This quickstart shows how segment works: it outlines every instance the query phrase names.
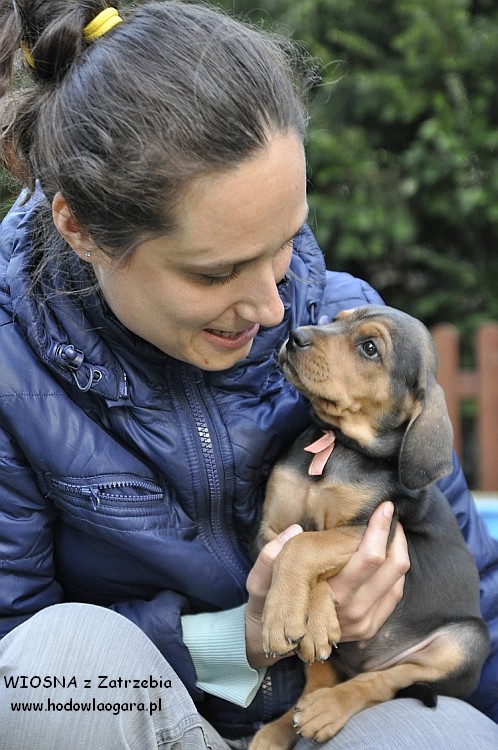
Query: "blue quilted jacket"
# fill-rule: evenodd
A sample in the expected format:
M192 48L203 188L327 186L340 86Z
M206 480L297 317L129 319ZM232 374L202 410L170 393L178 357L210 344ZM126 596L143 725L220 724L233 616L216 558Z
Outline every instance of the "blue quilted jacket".
M196 687L193 664L181 637L180 614L232 608L246 601L245 581L250 565L248 546L271 468L281 453L309 422L308 405L283 378L274 355L293 327L333 316L341 309L380 300L368 285L346 274L325 272L323 257L308 227L295 238L292 271L279 286L286 314L280 326L260 331L248 358L226 372L205 372L170 358L128 331L114 318L98 294L83 297L58 294L56 289L67 282L49 269L30 295L30 231L39 198L24 204L18 203L4 220L0 232L0 624L2 635L42 608L60 601L83 601L111 607L137 623L163 653L189 689L200 710L226 737L246 734L293 704L303 683L299 660L287 658L271 669L252 705L247 710L203 693ZM456 461L453 474L441 483L481 572L482 608L492 634L493 650L472 701L498 722L498 546L486 533L472 503L460 468Z

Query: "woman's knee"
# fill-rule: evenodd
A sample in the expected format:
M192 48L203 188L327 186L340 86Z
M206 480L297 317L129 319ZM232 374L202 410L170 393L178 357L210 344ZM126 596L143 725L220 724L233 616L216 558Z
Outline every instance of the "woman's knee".
M126 748L182 747L191 743L192 747L204 748L202 725L197 712L185 688L161 653L144 633L130 621L111 610L89 604L70 603L51 606L41 611L7 635L0 643L0 679L6 688L0 711L2 727L0 737L7 731L18 743L10 746L22 749L37 746L28 744L40 737L54 738L64 723L61 747L79 748L80 737L99 739L95 746ZM15 712L13 706L22 706Z
M380 747L384 750L467 750L471 747L475 750L495 750L498 746L498 726L486 716L465 702L453 698L439 697L436 709L428 708L415 699L400 699L378 704L353 716L334 738L323 744L323 750L372 750ZM306 750L316 747L316 743L302 739L296 746L294 750Z
M17 666L38 670L35 674L49 676L57 669L63 669L62 675L69 676L69 668L103 665L122 664L124 656L128 662L138 650L142 664L160 664L169 667L160 653L144 633L132 622L116 612L96 605L79 603L66 603L50 606L40 611L8 634L0 643L0 653L4 664L6 659Z

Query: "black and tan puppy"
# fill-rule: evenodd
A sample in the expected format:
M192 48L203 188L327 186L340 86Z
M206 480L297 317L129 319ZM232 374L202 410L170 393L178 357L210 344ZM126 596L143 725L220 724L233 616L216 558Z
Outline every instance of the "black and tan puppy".
M305 531L287 542L276 562L263 617L263 644L269 654L284 654L294 650L308 663L306 690L295 708L257 733L250 750L292 747L299 734L322 742L335 734L351 716L366 707L392 698L413 685L429 684L428 703L437 693L464 698L476 687L488 649L488 633L480 615L478 574L446 498L432 483L452 471L452 431L442 390L436 381L437 355L429 331L417 320L393 308L368 306L341 313L330 325L295 329L278 355L286 377L309 398L317 421L301 436L275 468L269 480L258 546L272 539L292 523L300 523ZM411 566L406 578L402 601L374 638L365 642L339 644L341 634L328 579L338 573L358 547L374 508L388 499L395 503L394 523L401 521L407 538Z

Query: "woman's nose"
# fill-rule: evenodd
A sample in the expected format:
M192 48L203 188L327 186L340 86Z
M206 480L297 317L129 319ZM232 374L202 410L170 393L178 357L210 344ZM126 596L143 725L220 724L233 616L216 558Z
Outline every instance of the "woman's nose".
M248 321L258 323L264 327L272 327L279 324L282 320L284 315L284 308L273 272L269 274L255 276L247 285L244 296L237 305L237 312L239 316Z

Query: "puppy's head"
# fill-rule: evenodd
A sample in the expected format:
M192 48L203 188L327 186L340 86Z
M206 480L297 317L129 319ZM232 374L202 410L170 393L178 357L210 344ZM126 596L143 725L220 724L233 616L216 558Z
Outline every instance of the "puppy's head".
M409 489L420 489L452 471L453 433L442 390L436 381L437 369L437 353L430 333L420 321L400 311L388 307L366 306L340 313L331 324L320 326L307 326L295 329L280 351L279 360L287 379L309 399L317 416L322 423L336 428L370 454L381 456L399 455L400 479Z

